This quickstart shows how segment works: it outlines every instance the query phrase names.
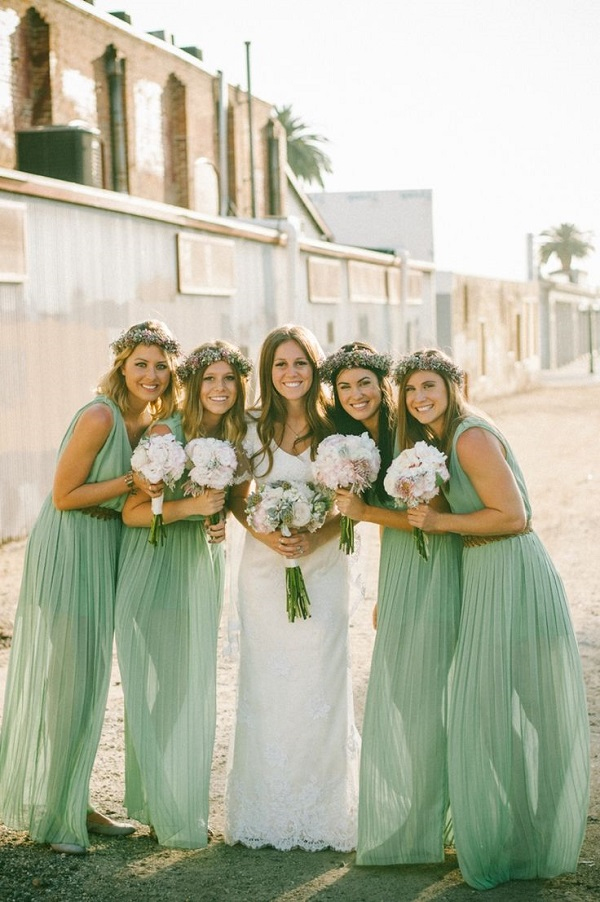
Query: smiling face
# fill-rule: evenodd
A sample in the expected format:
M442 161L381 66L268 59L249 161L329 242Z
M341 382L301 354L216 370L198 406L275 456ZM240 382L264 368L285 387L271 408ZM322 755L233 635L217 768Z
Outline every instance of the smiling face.
M444 416L448 407L448 391L444 379L437 373L430 371L414 371L407 379L405 385L405 400L407 411L421 424L430 428L439 439L443 436L444 424Z
M232 365L223 360L209 365L204 371L200 388L200 401L204 412L209 414L219 419L232 408L236 401L238 393L237 380Z
M168 387L171 379L171 372L165 352L156 345L148 345L140 344L135 347L124 363L121 370L131 401L136 401L143 407L158 400Z
M335 385L339 403L349 416L363 424L368 431L372 434L377 430L380 408L382 400L382 391L376 374L371 370L357 367L341 370L337 375Z
M311 387L314 376L310 361L299 344L292 339L281 343L275 350L271 374L273 386L278 393L287 401L299 400L305 396Z

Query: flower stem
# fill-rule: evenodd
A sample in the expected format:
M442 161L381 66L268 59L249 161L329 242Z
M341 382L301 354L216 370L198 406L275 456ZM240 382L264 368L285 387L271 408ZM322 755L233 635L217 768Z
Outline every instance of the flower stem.
M342 514L340 524L340 537L339 548L343 550L347 554L352 554L354 551L354 521L350 518Z
M427 561L429 558L429 544L428 537L421 528L415 527L413 529L413 535L417 548L419 554Z

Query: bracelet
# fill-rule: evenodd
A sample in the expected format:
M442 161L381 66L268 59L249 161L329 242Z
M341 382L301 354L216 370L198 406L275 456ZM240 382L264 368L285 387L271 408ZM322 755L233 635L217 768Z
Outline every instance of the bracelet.
M132 470L124 474L124 479L128 490L131 495L135 495L137 492L134 482L134 475Z

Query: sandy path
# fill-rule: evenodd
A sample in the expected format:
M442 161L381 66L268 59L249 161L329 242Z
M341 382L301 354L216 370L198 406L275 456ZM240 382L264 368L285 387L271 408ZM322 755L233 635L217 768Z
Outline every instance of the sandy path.
M158 848L143 829L133 838L114 841L96 838L91 853L84 860L63 858L28 842L24 835L10 833L0 826L0 899L7 901L33 899L112 900L119 894L124 900L235 900L294 902L301 900L412 900L420 902L472 899L478 894L463 883L453 855L443 865L362 870L353 866L354 856L327 851L320 853L257 851L226 847L222 841L225 759L233 712L235 663L221 655L218 674L219 716L214 764L212 820L217 836L206 851L176 852ZM535 526L557 564L566 585L585 669L592 735L592 799L587 833L577 874L546 881L511 883L488 892L485 898L508 900L600 900L600 383L583 378L570 384L559 380L531 393L488 403L485 408L508 436L524 469L533 503ZM122 704L118 671L115 665L103 738L92 782L92 799L106 811L122 815ZM357 718L360 725L374 634L370 622L378 554L377 530L368 527L362 539L368 556L367 599L355 609L351 631ZM25 543L21 541L0 546L0 633L10 630L18 591ZM0 649L0 697L4 688L9 649Z

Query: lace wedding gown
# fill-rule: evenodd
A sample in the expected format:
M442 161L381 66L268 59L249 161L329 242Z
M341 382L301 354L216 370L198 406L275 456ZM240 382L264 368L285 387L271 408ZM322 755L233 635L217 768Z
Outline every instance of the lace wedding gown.
M356 847L359 741L354 721L348 630L348 579L346 555L339 550L336 536L300 561L311 604L311 619L289 622L285 607L285 560L255 538L246 533L238 580L238 603L240 623L240 659L236 724L231 746L226 796L226 841L231 844L238 842L250 847L272 846L283 851L297 847L312 851L329 847L346 852ZM257 482L311 479L310 450L295 457L274 446L274 466L266 478L262 461L254 468ZM254 428L250 427L250 450L259 446Z

